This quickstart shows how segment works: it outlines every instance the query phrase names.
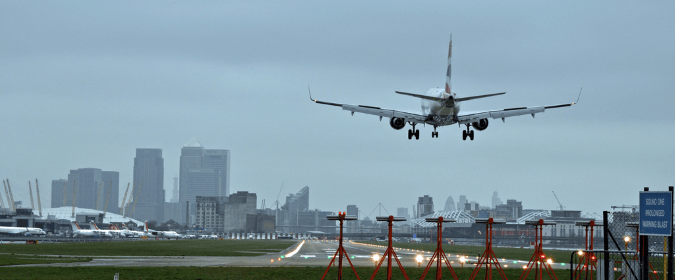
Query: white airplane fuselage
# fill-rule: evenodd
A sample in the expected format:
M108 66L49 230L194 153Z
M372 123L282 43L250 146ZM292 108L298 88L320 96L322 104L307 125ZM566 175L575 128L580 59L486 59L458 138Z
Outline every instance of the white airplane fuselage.
M24 233L22 234L40 235L44 235L47 233L43 230L39 228L23 227L10 227L0 226L0 233L13 234L19 234Z
M452 102L455 104L452 106L447 106L445 103L426 99L421 99L421 105L423 114L428 115L442 116L444 117L457 115L460 110L460 102ZM449 94L445 92L442 88L431 88L424 94L428 96L441 98L445 99L449 99L451 96L453 99L456 97L456 93Z

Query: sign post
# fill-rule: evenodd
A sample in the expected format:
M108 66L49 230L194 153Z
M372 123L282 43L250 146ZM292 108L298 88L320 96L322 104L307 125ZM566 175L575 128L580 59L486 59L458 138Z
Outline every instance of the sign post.
M639 230L642 244L641 249L642 268L641 275L643 279L648 279L649 255L648 251L649 249L648 236L672 236L673 228L673 191L649 192L649 188L645 187L643 192L640 192L640 215Z
M640 192L640 222L639 227L641 235L662 236L671 236L672 232L672 224L673 220L672 207L672 197L671 192L665 191L667 192Z

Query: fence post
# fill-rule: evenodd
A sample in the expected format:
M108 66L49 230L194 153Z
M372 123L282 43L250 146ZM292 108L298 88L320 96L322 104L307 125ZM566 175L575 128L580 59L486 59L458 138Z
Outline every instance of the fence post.
M603 211L603 246L604 244L603 262L604 280L609 280L610 268L609 264L610 266L609 260L610 262L609 253L609 243L608 236L609 238L608 229L609 225L608 216L609 211Z
M673 279L673 235L671 231L671 235L668 238L668 275L667 279ZM674 186L669 186L669 190L671 193L671 201L675 201L675 200L672 199L675 188ZM671 207L671 213L673 213L672 210L672 204ZM671 219L671 225L672 223L672 217Z

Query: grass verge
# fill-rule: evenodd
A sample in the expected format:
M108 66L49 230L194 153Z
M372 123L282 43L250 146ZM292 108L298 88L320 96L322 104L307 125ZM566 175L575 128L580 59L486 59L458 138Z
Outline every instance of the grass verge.
M59 263L83 262L87 262L92 260L91 258L73 257L52 257L38 256L24 255L4 254L0 254L0 266L13 265L36 264Z
M326 268L316 267L188 267L15 267L13 268L0 268L0 279L111 279L115 273L119 273L120 279L242 279L320 279ZM361 279L370 279L375 267L360 267L356 269ZM454 268L459 279L469 279L472 272L472 268ZM405 270L410 279L419 279L423 272L424 268L409 268ZM505 269L506 277L510 279L518 279L523 271L522 269ZM349 267L344 267L343 272L344 279L357 279ZM558 279L569 279L569 270L555 270ZM337 268L331 268L326 279L337 279ZM393 268L393 279L405 279L398 268ZM378 272L376 279L386 279L386 266ZM435 279L435 270L432 269L425 278L430 279ZM447 268L443 272L443 279L452 279ZM493 279L501 279L497 271L493 271L492 275ZM478 274L477 280L485 278L485 270ZM534 279L533 271L527 279Z
M128 242L101 242L43 243L35 245L15 244L0 244L0 251L5 253L51 255L75 255L98 256L257 256L281 251L296 243L295 241L268 240L141 240Z

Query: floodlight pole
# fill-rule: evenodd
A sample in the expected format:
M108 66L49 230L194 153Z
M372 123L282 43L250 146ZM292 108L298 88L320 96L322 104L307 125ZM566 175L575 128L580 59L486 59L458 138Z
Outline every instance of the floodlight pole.
M402 217L394 217L392 214L388 217L376 217L376 221L387 221L389 230L389 239L388 246L383 256L380 261L376 267L374 272L370 279L373 280L375 277L385 258L385 256L388 260L387 273L387 280L392 279L392 264L391 260L393 255L398 265L406 280L409 279L394 250L392 245L393 233L392 226L394 221L405 221L406 219Z
M331 266L334 262L336 257L338 257L338 280L342 280L342 263L343 253L345 257L346 256L349 263L357 279L360 280L360 279L353 265L350 260L348 255L343 246L343 224L345 220L357 220L356 216L347 216L345 212L339 212L337 216L327 216L327 220L338 220L340 224L339 246L329 264L321 279L325 279L325 277Z

